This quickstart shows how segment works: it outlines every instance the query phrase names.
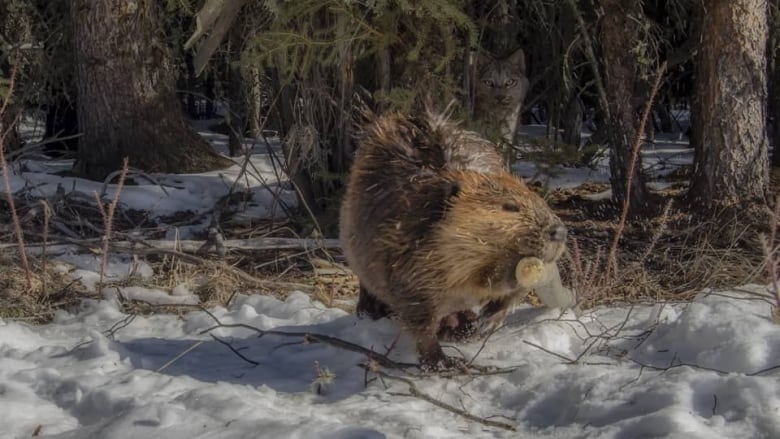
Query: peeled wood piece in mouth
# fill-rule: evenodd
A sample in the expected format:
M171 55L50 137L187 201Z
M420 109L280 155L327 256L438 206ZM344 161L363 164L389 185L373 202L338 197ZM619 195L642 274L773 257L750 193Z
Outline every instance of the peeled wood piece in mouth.
M519 287L526 289L534 289L541 302L546 306L554 308L573 308L576 304L576 293L570 289L563 286L556 262L548 263L544 263L541 259L534 257L527 257L522 259L517 263L515 273L517 283Z
M527 257L522 259L517 263L515 273L517 283L519 288L530 289L534 288L546 278L545 265L541 259L534 257Z

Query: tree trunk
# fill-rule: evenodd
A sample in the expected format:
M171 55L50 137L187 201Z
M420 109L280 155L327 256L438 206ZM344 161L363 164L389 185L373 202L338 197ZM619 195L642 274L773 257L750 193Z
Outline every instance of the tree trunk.
M769 83L770 96L768 104L768 109L770 117L770 125L769 130L771 138L771 145L773 146L772 161L772 166L776 167L780 167L780 61L777 57L776 52L772 51L774 60L771 60L772 66L769 71L770 72Z
M315 214L319 213L319 207L317 203L310 173L304 166L300 166L302 159L299 152L290 147L286 141L282 141L282 147L287 167L287 173L296 191L297 197L300 205L304 205ZM279 99L275 100L275 105L279 114L279 125L280 137L285 138L294 128L296 124L295 110L293 106L295 99L295 91L291 85L284 84L277 69L274 73L274 82L279 88ZM283 65L284 60L280 56L276 56L277 65Z
M572 90L571 94L566 105L563 122L562 120L563 127L562 142L573 145L578 149L582 143L583 105L576 90Z
M625 202L628 191L628 176L632 175L629 202L629 216L639 215L646 206L648 193L641 167L641 157L637 157L635 166L630 170L633 145L636 139L638 126L637 109L632 106L633 89L636 83L637 63L634 57L634 47L638 39L637 24L634 18L643 14L636 0L602 0L604 13L601 30L603 57L608 108L608 140L610 148L610 166L613 200L621 204Z
M226 166L231 163L213 151L208 143L192 130L183 117L174 92L174 77L165 43L160 37L157 15L158 2L147 0L75 0L71 2L76 65L77 99L79 122L83 136L80 140L78 171L89 178L100 179L120 167L123 157L128 157L131 166L150 172L200 172Z
M775 167L780 167L780 0L772 0L769 18L769 29L770 35L768 41L767 55L769 66L769 76L768 80L769 96L768 109L771 123L770 127L771 143L773 147L772 164Z
M0 147L3 147L7 151L17 151L21 146L21 140L18 134L15 115L12 108L8 107L4 113L0 114ZM5 96L0 95L0 106L4 97Z
M710 208L735 205L752 201L765 202L768 191L768 143L766 131L767 78L766 73L767 2L762 0L711 0L701 11L701 47L696 65L697 71L695 113L694 174L689 194L691 201L701 207Z

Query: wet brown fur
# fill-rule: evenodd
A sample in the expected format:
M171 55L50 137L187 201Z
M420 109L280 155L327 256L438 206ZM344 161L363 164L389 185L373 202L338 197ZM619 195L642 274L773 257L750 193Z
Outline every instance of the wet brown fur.
M562 225L543 200L518 179L505 171L493 144L472 133L461 130L440 116L430 115L417 119L393 114L379 118L365 128L349 180L341 212L341 241L349 264L359 277L361 288L359 308L376 318L391 310L416 337L421 361L436 368L449 360L442 353L437 337L442 322L451 320L451 315L488 303L501 318L511 304L529 291L518 290L514 276L515 265L522 257L535 256L547 261L555 261L563 250L563 242L550 240L550 229Z

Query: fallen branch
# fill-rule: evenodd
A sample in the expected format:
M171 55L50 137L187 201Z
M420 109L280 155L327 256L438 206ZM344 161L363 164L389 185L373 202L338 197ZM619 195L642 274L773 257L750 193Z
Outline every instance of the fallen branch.
M199 332L202 334L206 334L220 328L241 328L250 330L258 334L258 337L271 336L292 337L299 338L306 343L319 343L326 344L341 349L365 355L379 364L386 367L402 370L419 367L419 364L397 362L380 353L351 342L327 335L308 332L296 332L269 330L264 330L251 325L242 323L228 324L222 322L211 312L201 305L176 304L164 306L172 306L196 308L208 315L216 324Z
M260 363L250 359L239 352L229 343L214 336L211 331L221 328L240 328L252 330L261 337L269 335L301 338L303 342L308 343L318 342L349 351L363 354L369 357L369 362L396 369L402 370L413 367L418 367L417 364L402 363L391 360L387 356L353 343L326 335L307 332L293 332L269 330L264 330L244 323L230 324L223 323L211 312L199 305L176 305L187 307L196 307L208 315L217 324L201 331L201 335L208 333L215 340L226 346L243 360L253 365L257 365ZM418 389L415 383L410 379L389 374L371 366L371 371L384 379L393 380L405 383L409 386L409 395L401 395L415 397L470 420L489 426L500 428L511 431L516 431L516 427L512 425L478 417L434 398ZM199 345L196 343L157 370L162 370ZM359 367L368 368L367 364Z
M259 365L260 363L256 361L250 359L244 355L240 353L238 349L234 348L230 343L212 334L209 334L214 340L223 345L227 347L237 356L246 362L255 366Z
M254 239L231 239L222 241L226 250L243 251L302 250L323 249L340 249L339 239L311 239L279 238L256 238ZM204 241L190 240L175 241L171 240L146 240L142 241L116 241L112 242L112 248L124 248L131 252L135 249L156 250L164 251L171 250L196 253L203 245ZM62 249L62 245L53 244L51 239L48 247L50 252L56 252L57 247ZM44 243L28 243L27 248L40 248ZM81 241L87 244L100 242L102 239L86 239ZM16 247L16 244L0 244L0 250L5 248ZM211 253L217 253L213 246L205 251Z
M401 382L408 386L409 394L393 394L399 396L408 396L417 398L427 402L471 421L477 422L487 426L499 428L510 431L517 431L517 428L513 425L479 417L444 402L436 399L421 390L416 386L415 382L410 379L393 375L380 370L374 370L373 372L384 379Z

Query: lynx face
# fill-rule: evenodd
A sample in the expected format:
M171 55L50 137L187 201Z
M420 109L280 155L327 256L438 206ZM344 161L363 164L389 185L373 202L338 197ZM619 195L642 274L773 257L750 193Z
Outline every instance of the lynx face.
M475 120L484 122L489 128L498 129L504 140L509 142L513 140L521 107L529 87L529 82L525 74L526 70L524 53L522 49L518 49L506 58L498 59L483 55L478 57L478 66L477 81L475 87Z

